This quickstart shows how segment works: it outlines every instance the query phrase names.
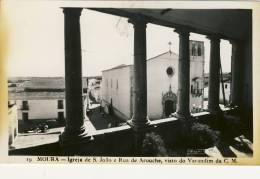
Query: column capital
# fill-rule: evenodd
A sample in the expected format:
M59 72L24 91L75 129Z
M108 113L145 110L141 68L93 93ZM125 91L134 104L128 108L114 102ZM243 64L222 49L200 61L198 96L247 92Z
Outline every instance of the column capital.
M141 16L135 16L131 18L129 18L128 22L134 25L134 27L141 27L146 28L146 25L148 22L146 18Z
M189 36L191 31L190 30L188 27L182 26L181 27L175 28L174 32L178 33L180 35L185 35Z
M243 43L241 42L243 41L239 40L230 39L229 42L231 45L239 45Z
M74 16L75 17L79 17L81 15L82 9L83 8L63 8L63 13L66 15Z
M219 43L221 38L217 35L207 35L207 37L205 38L207 38L211 41L218 42Z
M232 39L230 39L229 42L231 45L236 44L237 44L237 41L236 41Z

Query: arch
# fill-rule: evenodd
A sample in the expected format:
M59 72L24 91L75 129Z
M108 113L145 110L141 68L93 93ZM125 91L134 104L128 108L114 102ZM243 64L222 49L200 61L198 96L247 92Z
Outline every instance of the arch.
M169 113L174 113L176 110L177 100L177 96L176 94L172 92L171 87L170 87L169 91L164 94L162 94L162 101L163 113L162 115L164 118L169 116Z

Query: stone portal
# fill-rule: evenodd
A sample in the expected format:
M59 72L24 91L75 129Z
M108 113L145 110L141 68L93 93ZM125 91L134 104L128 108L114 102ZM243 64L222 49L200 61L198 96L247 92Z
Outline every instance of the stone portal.
M163 118L168 117L173 113L176 112L177 96L176 94L172 92L171 87L170 85L169 91L167 93L163 94L162 93L162 98L163 114Z

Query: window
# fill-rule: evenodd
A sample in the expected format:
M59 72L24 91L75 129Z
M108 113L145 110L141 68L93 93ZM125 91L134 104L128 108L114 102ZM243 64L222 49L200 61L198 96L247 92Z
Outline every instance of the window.
M58 109L63 109L64 108L63 104L63 100L58 100Z
M198 56L201 56L201 47L202 46L198 45Z
M58 112L58 120L62 121L63 119L64 121L64 112Z
M117 78L116 88L118 91L118 80Z
M64 112L58 112L58 123L63 125L64 124L65 124Z
M203 82L199 79L195 79L197 80L194 80L190 83L192 83L190 87L190 90L193 97L200 97L203 93L203 88L202 84Z
M28 110L29 108L28 101L22 101L22 110Z
M194 56L195 56L195 50L196 52L195 45L196 44L192 44L192 48L191 55Z
M199 83L200 82L196 81L196 91L195 91L198 95L200 90L199 87Z
M174 75L174 69L172 67L168 67L166 70L167 75L171 77L172 76Z
M106 87L108 87L108 79L106 79Z
M226 83L225 85L225 89L227 89L228 85Z

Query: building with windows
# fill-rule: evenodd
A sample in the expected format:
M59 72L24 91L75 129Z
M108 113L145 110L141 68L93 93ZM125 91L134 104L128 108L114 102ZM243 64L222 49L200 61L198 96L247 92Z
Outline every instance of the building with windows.
M41 120L39 119L45 120L54 119L60 122L64 123L66 115L65 108L66 108L65 103L64 82L64 78L56 77L29 77L25 78L21 77L16 77L18 78L9 79L9 99L10 103L15 103L17 107L17 116L18 120L21 120L25 122L31 120ZM85 77L84 82L84 89L83 87L84 93L83 98L85 102L84 104L88 101L84 99L86 99L87 85L87 80Z
M221 76L221 80L219 88L219 100L220 104L226 105L230 104L231 100L231 74L229 73L223 73ZM208 74L204 74L204 101L208 101L208 94L209 82L209 76ZM205 105L204 106L205 108Z
M59 121L63 121L65 117L65 110L64 95L55 94L51 94L51 95L47 93L44 99L39 98L38 95L40 93L38 93L34 95L36 96L29 95L31 96L29 98L28 95L26 99L22 99L16 100L16 103L18 107L18 119L20 120L27 121L30 119L58 119Z
M147 112L149 119L157 119L169 117L171 115L176 111L178 84L178 54L171 51L168 51L164 53L147 60ZM133 65L119 65L119 66L106 70L102 71L102 96L101 94L102 102L102 106L105 112L107 113L111 112L111 106L113 110L113 113L122 119L127 120L131 118L133 114ZM203 91L204 85L203 81L204 65L204 43L200 41L192 41L191 39L190 44L190 108L191 112L195 112L203 108Z

